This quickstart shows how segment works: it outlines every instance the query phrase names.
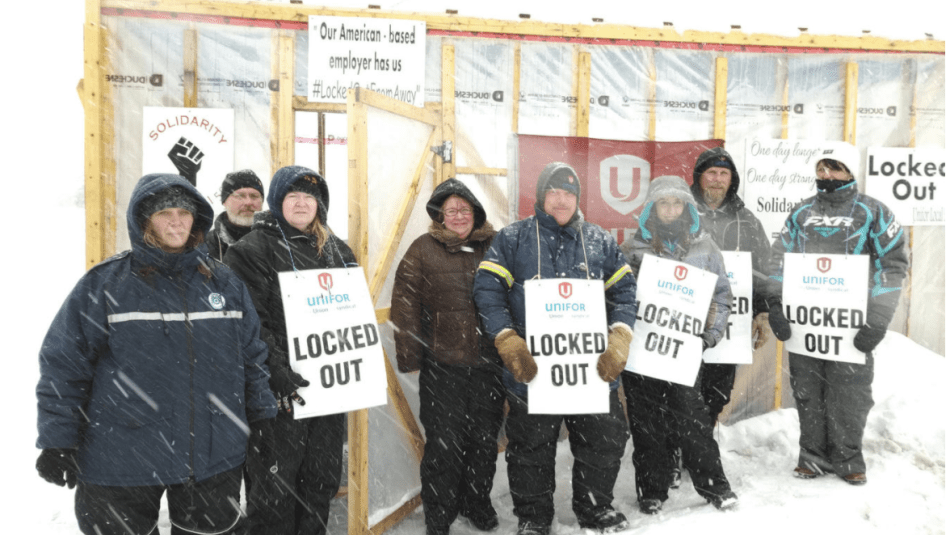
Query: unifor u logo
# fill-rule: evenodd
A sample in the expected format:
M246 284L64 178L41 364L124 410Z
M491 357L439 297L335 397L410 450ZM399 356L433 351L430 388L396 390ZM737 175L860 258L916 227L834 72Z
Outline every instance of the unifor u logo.
M332 275L328 273L321 273L318 277L318 283L320 287L324 290L328 292L330 291L333 285Z
M831 259L827 257L821 257L817 259L817 268L820 272L825 273L829 271L831 267Z
M677 280L681 281L685 279L688 273L688 269L684 266L676 266L674 270L674 276Z
M572 284L568 282L561 282L558 287L560 297L567 299L572 295Z
M639 157L631 155L614 155L600 162L600 188L602 197L609 206L618 212L625 215L631 213L645 202L651 175L651 167L648 161Z

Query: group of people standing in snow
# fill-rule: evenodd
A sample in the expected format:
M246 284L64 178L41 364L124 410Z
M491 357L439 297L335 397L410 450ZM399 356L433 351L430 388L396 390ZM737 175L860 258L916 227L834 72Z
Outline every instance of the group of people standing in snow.
M626 370L637 313L637 278L646 256L670 259L713 273L717 280L707 316L696 335L705 351L723 338L733 298L720 251L751 251L753 267L752 340L758 350L772 332L784 342L793 332L782 304L783 254L799 252L869 255L870 265L867 322L858 331L853 344L868 357L862 366L790 354L791 381L801 424L800 458L793 474L806 479L833 472L854 485L867 481L860 440L872 402L873 352L894 313L907 265L902 229L886 206L856 191L857 150L847 144L831 144L816 165L818 193L793 209L779 237L771 246L761 224L738 196L739 174L730 155L720 147L703 152L695 164L691 188L681 176L656 177L651 183L635 234L622 245L580 213L581 179L571 166L554 161L543 169L536 184L534 215L495 231L477 197L454 177L437 186L426 205L431 227L412 243L396 270L391 312L399 371L419 373L420 418L427 437L420 472L427 534L446 534L459 515L483 532L500 525L490 496L503 424L509 482L519 535L549 534L554 517L555 458L562 425L566 426L574 460L571 504L580 527L606 533L629 528L628 519L613 506L613 492L628 437L632 437L639 511L655 515L678 483L680 458L698 494L719 509L732 509L739 502L725 475L712 430L734 387L735 364L702 364L692 386L662 380ZM215 221L212 207L186 179L176 175L146 175L136 184L126 213L131 249L92 267L67 298L42 344L38 387L38 474L54 484L76 486L76 516L83 533L150 533L157 524L162 494L167 494L172 533L325 533L330 501L341 484L344 414L294 420L293 405L307 403L296 391L310 383L290 367L285 319L277 273L298 270L355 267L354 252L328 228L329 191L322 175L295 165L278 170L268 186L267 211L261 212L264 186L251 170L228 174L221 188L224 211ZM607 321L604 348L596 362L596 376L605 383L606 411L596 414L537 414L528 409L528 388L539 368L526 339L526 281L577 278L602 282ZM834 231L814 227L815 215L845 226ZM247 519L239 507L242 478L247 493Z

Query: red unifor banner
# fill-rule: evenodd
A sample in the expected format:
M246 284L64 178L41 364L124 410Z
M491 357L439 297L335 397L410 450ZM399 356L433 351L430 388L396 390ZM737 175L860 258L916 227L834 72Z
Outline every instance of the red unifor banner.
M518 182L519 186L518 219L534 214L535 195L537 180L544 166L553 161L566 162L577 171L582 187L579 204L586 220L601 226L622 242L626 233L637 228L636 219L644 206L650 180L658 176L673 175L682 177L688 184L692 184L692 171L697 158L705 150L723 145L723 141L716 139L674 142L601 140L594 138L518 135Z

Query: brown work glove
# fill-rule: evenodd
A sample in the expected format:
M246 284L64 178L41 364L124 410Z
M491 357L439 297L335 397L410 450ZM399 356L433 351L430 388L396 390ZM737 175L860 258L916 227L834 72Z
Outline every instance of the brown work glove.
M611 382L617 379L625 367L629 353L629 349L633 334L631 329L627 325L619 324L612 328L608 336L607 343L607 347L604 353L599 356L597 363L597 370L600 377L606 382Z
M771 336L771 329L769 326L769 312L762 312L754 317L752 324L752 338L754 345L754 350L757 350L766 344Z
M529 383L536 375L538 370L537 365L529 350L525 341L512 329L504 329L499 333L494 342L501 358L507 368L512 374L515 380L521 383Z

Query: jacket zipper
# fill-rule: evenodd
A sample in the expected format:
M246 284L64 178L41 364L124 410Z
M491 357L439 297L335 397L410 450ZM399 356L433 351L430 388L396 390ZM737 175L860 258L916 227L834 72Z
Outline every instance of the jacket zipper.
M189 317L187 294L185 290L184 277L179 273L180 290L182 297L185 316L184 324L186 335L186 343L189 360L189 401L190 407L189 430L190 444L189 481L195 481L195 415L194 392L195 364L195 359L192 340L193 336L192 326Z

